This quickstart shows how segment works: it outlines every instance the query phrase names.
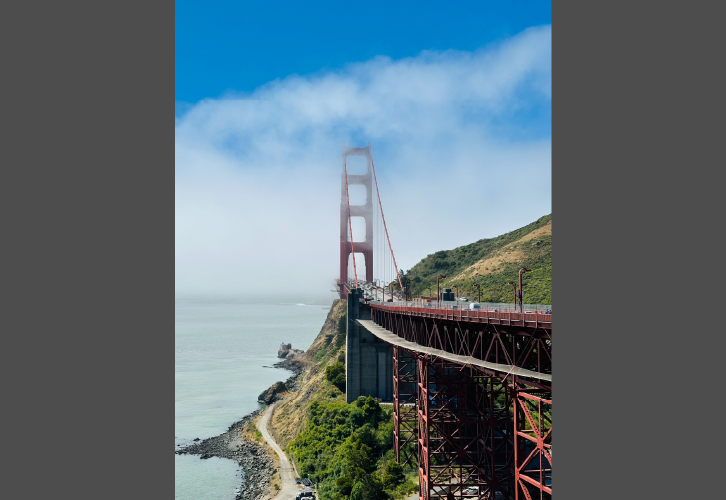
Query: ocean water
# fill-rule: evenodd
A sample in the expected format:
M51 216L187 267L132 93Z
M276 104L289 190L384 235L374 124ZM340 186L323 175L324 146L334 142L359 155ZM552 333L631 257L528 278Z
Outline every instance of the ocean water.
M183 302L177 301L175 305L175 446L191 443L194 438L204 439L225 432L230 425L261 406L257 401L257 396L276 381L283 381L293 374L287 370L270 368L278 359L276 355L281 342L292 343L293 348L306 350L320 331L330 308L320 305L280 304L259 304ZM217 458L202 460L192 455L175 455L175 498L181 500L234 499L236 490L242 483L243 475L235 461Z

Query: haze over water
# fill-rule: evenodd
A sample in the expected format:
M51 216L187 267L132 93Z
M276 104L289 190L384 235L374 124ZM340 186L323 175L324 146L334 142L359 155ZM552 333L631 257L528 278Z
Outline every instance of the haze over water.
M225 432L230 425L261 406L257 401L257 396L276 381L284 381L292 374L287 370L263 367L271 366L279 360L276 355L281 342L292 343L293 348L306 350L320 331L329 310L329 306L317 305L233 303L229 302L192 302L176 301L175 306L175 444L189 444L195 438L205 439ZM234 499L235 489L241 485L240 469L234 461L217 458L202 460L197 456L175 455L175 498L181 500Z

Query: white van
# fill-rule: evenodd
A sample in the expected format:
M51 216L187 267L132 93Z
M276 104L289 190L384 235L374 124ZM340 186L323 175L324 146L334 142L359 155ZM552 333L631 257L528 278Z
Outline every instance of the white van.
M480 304L478 303L470 303L469 305L469 309L472 310L480 310Z

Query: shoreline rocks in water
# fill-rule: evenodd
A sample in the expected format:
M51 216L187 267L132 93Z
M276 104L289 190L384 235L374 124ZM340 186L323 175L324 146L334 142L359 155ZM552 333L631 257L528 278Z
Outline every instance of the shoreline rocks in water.
M199 441L198 437L193 444L175 450L175 454L186 454L199 455L201 460L216 457L231 459L238 463L243 471L244 482L240 488L240 492L235 496L236 500L258 500L266 498L271 482L271 478L276 471L273 460L264 447L255 442L247 440L243 435L243 429L261 414L264 409L258 409L231 425L226 432L217 436ZM282 360L274 364L274 368L282 368L292 371L293 375L284 382L277 382L260 395L259 401L269 404L281 398L281 394L287 391L293 392L298 390L300 385L300 376L303 371L305 364L300 355L305 351L289 348Z
M291 343L286 344L282 343L280 348L278 349L277 358L291 358L297 354L302 354L305 352L299 349L292 349Z
M253 421L264 410L260 409L247 415L239 421L232 424L226 432L215 437L209 438L182 448L175 451L175 454L187 454L200 455L201 460L216 457L231 459L238 463L243 471L244 482L236 496L236 500L258 500L267 494L272 476L275 471L273 460L263 446L244 438L242 432L245 426Z

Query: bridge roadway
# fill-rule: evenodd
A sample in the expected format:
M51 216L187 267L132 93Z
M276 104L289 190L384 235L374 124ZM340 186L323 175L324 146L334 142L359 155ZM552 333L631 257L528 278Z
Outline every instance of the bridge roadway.
M502 307L489 308L480 303L481 310L469 310L467 301L454 306L434 303L428 307L417 306L414 302L402 302L382 303L371 302L371 308L392 312L399 315L423 317L506 326L532 328L540 328L551 331L552 327L552 314L539 311L531 311L519 312L498 310Z

